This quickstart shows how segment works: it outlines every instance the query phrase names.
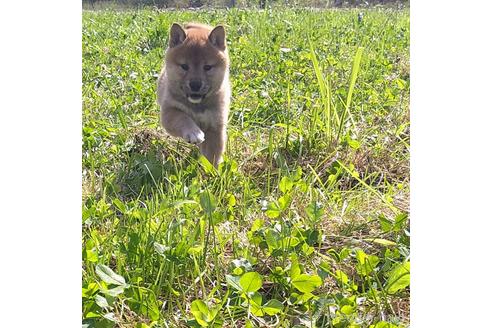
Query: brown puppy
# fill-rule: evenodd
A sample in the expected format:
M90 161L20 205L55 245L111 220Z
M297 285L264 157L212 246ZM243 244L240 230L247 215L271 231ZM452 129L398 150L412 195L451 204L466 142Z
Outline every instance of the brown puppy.
M161 123L168 133L174 136L182 138L186 141L198 145L202 154L216 167L221 161L226 141L226 129L230 99L229 68L229 59L226 48L225 31L223 26L211 27L199 24L187 24L184 30L179 24L173 24L170 31L169 47L166 52L165 64L158 81L158 102L161 108Z

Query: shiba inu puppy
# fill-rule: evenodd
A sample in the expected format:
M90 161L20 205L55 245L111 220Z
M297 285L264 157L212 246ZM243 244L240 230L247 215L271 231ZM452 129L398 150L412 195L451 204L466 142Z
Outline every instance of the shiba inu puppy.
M179 24L173 24L170 30L169 44L165 57L165 65L158 80L158 102L161 108L161 124L170 135L181 138L190 143L198 145L202 154L216 167L221 161L226 141L226 129L230 100L229 67L229 59L226 47L225 29L222 25L214 28L204 25L192 23L185 25L184 30Z

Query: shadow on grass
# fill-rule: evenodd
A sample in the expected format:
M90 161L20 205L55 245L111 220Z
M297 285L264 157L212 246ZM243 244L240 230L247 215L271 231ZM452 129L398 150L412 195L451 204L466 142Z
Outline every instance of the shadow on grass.
M197 150L190 146L157 130L143 129L135 132L132 137L130 149L126 152L124 162L116 173L116 186L115 191L119 198L130 200L143 197L148 198L157 193L165 193L171 183L177 180L187 178L192 178L189 174L196 175L195 170L189 170L190 166L193 166L191 159L196 157Z

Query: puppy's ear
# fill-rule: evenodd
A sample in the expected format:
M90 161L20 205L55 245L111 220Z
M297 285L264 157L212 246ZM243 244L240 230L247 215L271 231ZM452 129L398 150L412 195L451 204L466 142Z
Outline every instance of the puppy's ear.
M181 44L186 38L186 33L182 27L178 24L177 23L173 23L170 30L169 47L172 48L177 46Z
M224 51L226 47L225 32L225 31L224 26L220 25L216 27L210 32L208 39L214 46L223 51Z

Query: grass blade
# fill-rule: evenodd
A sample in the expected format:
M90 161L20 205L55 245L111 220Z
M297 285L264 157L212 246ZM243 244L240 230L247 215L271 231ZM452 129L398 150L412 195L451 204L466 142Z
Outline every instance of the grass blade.
M350 81L349 88L345 105L345 109L342 113L341 119L340 121L339 128L336 140L339 140L342 129L344 122L345 116L348 111L350 115L349 109L351 102L354 89L356 80L359 72L361 59L362 59L363 47L358 47L353 63L352 68Z

